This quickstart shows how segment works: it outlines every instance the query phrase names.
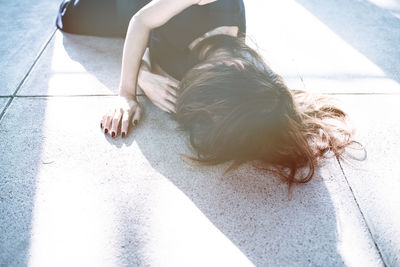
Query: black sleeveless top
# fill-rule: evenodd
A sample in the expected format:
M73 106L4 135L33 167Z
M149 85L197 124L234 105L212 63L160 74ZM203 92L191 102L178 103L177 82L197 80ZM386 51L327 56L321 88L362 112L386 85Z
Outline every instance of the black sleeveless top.
M184 75L192 66L189 55L189 51L188 47L190 43L207 32L221 26L238 26L239 30L238 37L244 37L246 32L245 9L243 0L219 0L205 5L194 5L189 7L171 19L162 26L152 30L149 42L150 57L152 63L157 63L163 70L176 79L181 80Z
M246 31L245 10L243 0L219 0L205 5L194 5L189 7L171 19L164 25L152 30L148 45L150 50L151 61L160 65L162 69L175 78L180 80L184 75L192 66L190 62L188 45L193 41L207 32L221 26L238 26L239 30L238 37L244 37ZM82 0L78 1L64 0L60 6L56 22L57 27L63 31L73 33L104 36L125 36L126 31L131 17L152 0Z

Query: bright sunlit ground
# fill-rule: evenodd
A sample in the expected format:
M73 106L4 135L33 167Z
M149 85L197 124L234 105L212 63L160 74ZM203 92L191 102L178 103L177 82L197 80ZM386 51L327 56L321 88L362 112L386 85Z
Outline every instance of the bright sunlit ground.
M274 71L282 75L289 87L332 95L349 115L356 130L356 139L365 145L368 155L365 161L348 163L332 158L317 170L315 177L310 183L294 187L291 199L287 196L287 186L271 175L246 165L227 175L222 175L226 166L198 167L188 165L178 153L189 153L185 134L176 130L176 124L168 115L155 107L144 97L139 98L145 114L141 122L126 139L104 137L99 126L101 116L116 96L119 79L123 40L66 34L56 30L54 23L60 1L50 0L28 1L0 1L0 266L386 266L400 266L400 178L398 168L400 153L400 122L398 118L400 95L400 2L396 0L292 0L270 1L245 0L248 32L248 43L259 50Z

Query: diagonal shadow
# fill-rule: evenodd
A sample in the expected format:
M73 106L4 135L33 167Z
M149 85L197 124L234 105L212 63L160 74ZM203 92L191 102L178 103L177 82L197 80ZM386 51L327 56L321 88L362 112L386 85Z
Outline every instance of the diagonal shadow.
M14 99L5 114L0 123L0 190L1 194L0 199L0 266L28 266L30 241L37 186L37 177L40 169L43 164L48 164L41 158L43 147L43 143L44 137L43 128L46 106L42 99Z
M292 200L288 201L287 186L276 179L247 165L221 179L224 166L206 167L190 167L180 158L179 153L190 154L185 148L186 136L175 129L176 125L166 114L151 104L147 98L141 98L145 111L138 128L132 131L128 137L121 142L130 147L135 142L139 150L153 170L145 175L154 176L145 183L135 182L137 198L123 193L125 189L121 185L116 209L119 217L118 232L121 246L120 261L132 265L146 266L156 257L163 255L160 239L167 226L184 224L193 222L190 218L170 215L182 211L177 207L159 204L159 202L168 202L169 198L181 193L187 197L189 203L194 203L192 210L197 210L213 225L213 229L219 232L253 264L259 266L302 266L313 265L342 266L346 264L340 246L341 242L338 230L338 219L333 201L324 181L325 175L317 172L315 180L304 186L299 186L294 192ZM191 240L184 244L189 251L202 251L196 255L212 258L204 240ZM191 232L184 227L177 232L163 237L166 243L174 244L174 240L186 235L191 236ZM157 191L159 178L172 184L174 189L168 193ZM74 58L96 76L100 76L98 69L91 69L88 62L78 57ZM137 176L140 169L131 174L125 173L130 169L126 166L123 175L132 175L132 180L145 179ZM66 48L67 53L71 55L73 49ZM174 252L183 253L178 247ZM194 224L192 231L198 231ZM89 52L94 48L87 47ZM174 266L185 266L180 263ZM200 223L199 228L205 226Z
M0 120L0 266L24 266L28 265L33 213L35 206L37 176L42 165L47 163L41 158L43 147L43 129L46 106L40 99L30 99L22 100L15 97L5 111L4 115ZM53 21L53 15L57 10L58 2L50 0L42 0L40 1L0 1L0 36L1 40L0 59L2 69L0 73L0 93L6 95L11 95L18 90L19 86L42 51L46 47L48 39L54 31ZM3 110L4 104L1 100L0 114Z
M318 170L313 181L304 186L295 186L292 199L288 199L287 186L274 177L256 169L250 165L245 165L224 177L222 173L225 166L205 167L192 167L183 161L179 153L190 154L185 147L186 135L175 130L176 124L168 119L166 115L146 101L145 108L149 115L141 121L141 125L134 137L138 147L155 171L164 177L189 199L202 214L256 266L303 266L310 265L345 266L345 260L340 249L340 238L333 201L324 181L326 174L321 174ZM143 252L138 254L127 253L128 262L144 262L155 255L142 250L158 243L159 236L157 231L149 227L149 209L154 214L166 214L152 218L152 224L168 225L173 224L182 225L192 220L184 216L170 217L166 216L170 210L172 214L176 207L165 205L160 211L150 203L148 207L134 207L142 211L144 215L137 217L135 223L127 216L121 216L121 222L125 231L120 235L125 244L131 244L131 250ZM184 245L191 250L200 249L205 258L209 253L201 240L194 240ZM169 198L168 193L150 190L143 195L154 195L149 198L160 198L167 203ZM137 229L137 225L146 225L146 229L139 241L132 233L144 232L144 229ZM192 235L183 229L176 235ZM199 228L193 227L192 231L201 231L201 223ZM166 194L165 199L157 196ZM176 236L170 236L172 242Z
M349 44L364 55L383 70L388 77L400 83L400 63L399 65L400 53L400 19L388 10L377 6L367 1L345 0L328 0L324 1L312 0L295 0L300 4Z

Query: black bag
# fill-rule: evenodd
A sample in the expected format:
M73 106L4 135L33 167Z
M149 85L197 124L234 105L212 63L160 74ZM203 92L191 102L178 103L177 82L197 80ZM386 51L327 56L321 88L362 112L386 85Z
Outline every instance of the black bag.
M79 34L101 36L120 37L124 37L131 17L151 0L64 0L60 6L56 21L56 27L65 32Z

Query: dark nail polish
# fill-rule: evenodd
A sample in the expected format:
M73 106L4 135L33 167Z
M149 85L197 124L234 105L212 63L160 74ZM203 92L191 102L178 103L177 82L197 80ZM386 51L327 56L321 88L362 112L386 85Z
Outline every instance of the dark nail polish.
M124 138L126 134L124 133L126 132L122 132L122 138Z
M115 137L115 132L112 132L112 137Z
M100 127L103 128L103 124L101 123L100 122Z
M106 127L105 132L106 135L108 133L108 129Z
M134 120L133 124L136 126L138 124L138 120Z

